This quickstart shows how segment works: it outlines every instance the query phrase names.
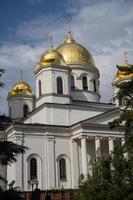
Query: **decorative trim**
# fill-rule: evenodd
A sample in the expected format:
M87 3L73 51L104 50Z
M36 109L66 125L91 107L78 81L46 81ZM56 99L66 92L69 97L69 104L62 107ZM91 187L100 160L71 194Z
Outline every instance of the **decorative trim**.
M63 94L51 93L46 93L48 94L43 94L35 100L38 101L44 97L49 96L54 96L61 97L65 97L72 98L70 97L72 96Z

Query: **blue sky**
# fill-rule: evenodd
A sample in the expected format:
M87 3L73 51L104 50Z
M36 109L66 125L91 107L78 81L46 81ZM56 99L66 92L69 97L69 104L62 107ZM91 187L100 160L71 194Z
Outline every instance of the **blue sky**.
M13 39L15 40L14 36L17 29L22 22L28 21L37 17L42 14L42 15L45 14L51 15L51 14L55 15L61 12L61 14L64 18L67 15L65 7L66 7L66 4L62 3L64 1L58 0L57 0L55 4L53 0L44 0L46 1L40 0L1 0L0 3L0 22L2 29L0 33L0 39L3 40L9 40Z
M1 100L0 114L7 113L6 97L12 86L14 84L20 79L20 70L24 69L24 80L30 84L35 94L35 81L33 72L33 68L38 61L40 57L49 47L49 37L53 35L54 45L56 47L64 41L67 31L67 21L71 16L72 22L72 32L73 36L77 42L85 46L90 51L94 58L96 65L99 69L101 75L100 78L100 90L102 97L102 101L109 102L112 97L112 93L111 82L115 74L116 64L124 64L124 59L123 55L126 50L128 53L129 63L133 63L133 0L55 0L0 0L0 67L4 67L7 71L2 79L5 83L5 88L0 90L0 102Z

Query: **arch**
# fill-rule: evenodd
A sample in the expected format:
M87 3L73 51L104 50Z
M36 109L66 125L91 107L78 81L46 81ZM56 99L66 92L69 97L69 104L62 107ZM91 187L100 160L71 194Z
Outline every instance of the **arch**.
M94 78L93 81L94 92L97 92L96 80Z
M57 77L57 94L63 94L63 85L62 78L61 77Z
M12 110L10 105L9 110L9 116L11 117Z
M36 158L31 158L30 163L30 180L38 179L37 178L37 162Z
M70 158L69 159L68 155L64 154L60 154L57 158L57 170L59 185L60 185L59 187L63 185L63 183L67 182L68 183L70 184L71 180L71 173Z
M71 75L71 90L74 90L75 89L75 85L74 76Z
M31 186L29 182L33 180L38 180L39 184L38 187L40 187L41 189L42 185L42 160L40 156L36 154L32 153L34 154L30 154L27 158L27 181L28 185L27 185L30 190L31 188Z
M23 117L26 117L28 114L28 105L26 103L23 107Z
M42 94L42 87L41 80L39 80L39 96L43 95Z
M66 162L65 158L60 158L59 160L59 164L60 176L60 180L66 180L66 176L67 178L66 173Z
M87 77L85 76L83 76L82 79L83 90L88 90Z

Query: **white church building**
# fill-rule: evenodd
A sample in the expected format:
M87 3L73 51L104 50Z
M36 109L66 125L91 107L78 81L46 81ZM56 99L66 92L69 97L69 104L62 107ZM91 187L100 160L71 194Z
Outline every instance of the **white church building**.
M19 187L23 190L31 190L32 185L38 184L39 189L44 190L65 188L63 189L73 189L78 188L79 175L91 173L91 163L97 153L106 156L113 150L114 146L117 142L124 143L124 133L117 129L110 129L108 123L119 116L120 112L119 105L120 101L116 98L117 87L121 82L129 80L131 76L124 76L119 70L112 83L114 90L113 99L115 104L109 103L101 103L99 91L99 71L96 66L92 56L88 50L74 40L70 32L68 32L66 39L59 47L55 49L51 46L49 50L42 55L39 61L34 68L34 72L36 84L36 93L34 96L29 85L22 79L12 87L7 97L9 109L9 114L13 121L11 125L6 128L7 139L14 142L28 147L30 149L26 153L18 156L18 161L7 168L7 179L9 183L15 179L15 187Z

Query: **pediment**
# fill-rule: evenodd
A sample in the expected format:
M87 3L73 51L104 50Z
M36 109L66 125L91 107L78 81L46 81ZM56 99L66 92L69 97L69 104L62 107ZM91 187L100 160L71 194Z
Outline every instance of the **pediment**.
M94 117L93 117L81 122L82 123L87 123L91 124L89 123L98 124L105 124L105 125L112 121L120 116L121 112L122 111L118 108L114 108L116 109L113 109L109 111L105 112Z

